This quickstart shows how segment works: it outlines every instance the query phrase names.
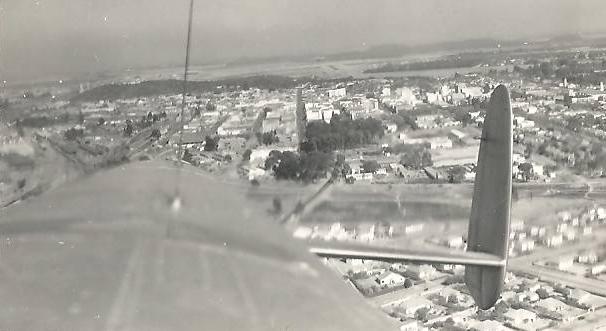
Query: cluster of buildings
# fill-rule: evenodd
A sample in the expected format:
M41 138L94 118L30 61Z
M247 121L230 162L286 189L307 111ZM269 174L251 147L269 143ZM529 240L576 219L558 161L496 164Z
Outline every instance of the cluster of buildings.
M593 227L606 223L606 210L602 207L597 206L576 213L573 217L573 212L569 211L562 211L557 214L556 222L549 225L528 225L522 220L512 220L510 227L509 257L530 254L537 249L542 248L557 248L568 243L577 242L593 233ZM428 240L431 243L454 249L465 249L466 246L462 236L453 235L443 238L432 238ZM558 262L551 261L548 265L553 265L562 270L572 266L572 263L575 259L581 263L594 263L598 262L589 257L569 256L558 258ZM603 268L600 263L593 271L587 273L595 275L599 269L601 274Z
M491 92L495 86L490 84L486 84L482 86L453 81L442 85L438 87L433 91L429 91L416 87L406 87L394 88L387 86L381 90L382 102L396 111L407 110L412 110L416 106L422 103L440 106L459 106L472 104L473 100L489 97Z
M448 328L471 330L540 330L550 327L569 324L606 306L606 298L585 291L543 281L525 275L507 274L505 282L505 288L495 307L485 311L478 310L463 281L464 268L450 265L407 265L358 260L345 260L333 263L360 292L369 298L370 302L378 306L390 316L402 322L400 330L424 330Z
M328 241L332 240L343 241L356 241L368 243L376 240L390 238L394 236L396 228L388 222L379 222L364 224L348 224L339 222L335 222L327 225L319 224L311 226L306 226L302 225L297 227L293 233L293 236L300 239L319 239Z

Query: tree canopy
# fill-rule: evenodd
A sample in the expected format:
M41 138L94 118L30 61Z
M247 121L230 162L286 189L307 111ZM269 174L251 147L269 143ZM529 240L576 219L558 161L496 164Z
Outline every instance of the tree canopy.
M317 150L323 152L330 152L339 149L346 149L355 148L365 144L369 144L375 142L375 140L384 136L384 130L380 121L372 118L360 119L353 120L342 114L338 115L335 114L332 118L330 124L323 121L313 121L308 123L306 129L306 141L302 149L308 151Z
M316 151L307 153L303 152L299 154L289 151L282 152L278 151L271 151L269 156L265 162L265 170L273 170L276 179L282 179L309 182L325 177L334 164L334 159L332 153L325 153Z
M432 156L429 150L426 145L408 144L403 144L395 146L393 151L401 155L400 163L408 168L417 169L433 165Z
M219 139L218 137L214 138L210 136L207 135L205 138L205 142L204 149L206 151L216 151L218 147L218 143Z

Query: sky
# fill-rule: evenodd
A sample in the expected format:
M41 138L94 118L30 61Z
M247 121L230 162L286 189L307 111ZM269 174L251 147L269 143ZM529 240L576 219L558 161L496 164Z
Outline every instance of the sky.
M449 40L460 40L481 38L516 39L572 33L606 32L606 0L515 0L501 1L469 0L195 0L192 42L192 64L227 61L244 57L258 57L299 54L321 54L353 50L380 44L424 44ZM189 0L0 0L0 80L24 80L63 75L70 76L135 67L180 65L183 61Z

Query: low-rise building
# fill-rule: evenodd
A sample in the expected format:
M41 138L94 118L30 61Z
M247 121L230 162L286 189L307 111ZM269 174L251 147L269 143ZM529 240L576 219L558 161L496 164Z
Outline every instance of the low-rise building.
M494 320L486 320L482 321L474 320L470 320L467 324L467 329L471 331L506 331L510 330L510 329L506 327L499 322Z
M512 326L519 329L525 330L534 329L531 327L537 319L537 315L533 312L525 309L511 309L505 312L503 316L505 321Z
M600 263L601 264L596 264L590 267L590 274L594 276L597 275L604 273L606 270L606 264Z
M399 286L403 285L406 280L403 276L394 272L390 271L387 271L377 277L376 280L379 285L384 286Z
M465 244L462 237L460 236L450 236L452 237L448 237L445 241L446 246L450 248L453 248L458 249L463 248Z
M533 251L535 247L535 243L534 240L530 239L525 239L515 242L515 246L518 251L524 253Z
M400 326L400 331L425 331L429 329L423 325L422 323L416 320L411 320L407 322L406 322Z
M558 247L562 245L563 241L563 237L561 233L556 233L558 234L553 234L545 237L543 240L543 244L548 247Z
M594 264L598 261L598 257L596 253L593 251L586 251L579 253L579 254L576 259L579 263L590 264Z
M581 309L584 309L588 311L594 311L605 306L606 306L606 298L600 296L594 295L583 290L578 289L574 289L568 294L568 298L572 304Z
M429 265L411 265L407 267L405 274L410 277L417 280L429 280L436 276L436 269Z
M579 317L584 315L586 312L578 308L570 306L552 297L550 297L539 301L536 303L537 311L546 316L563 322L569 322Z
M466 134L456 129L452 129L454 130L451 130L448 136L454 143L462 143L464 140L466 136Z
M570 256L564 256L548 261L546 263L547 266L553 267L559 270L563 270L564 271L570 269L573 265L574 259Z
M419 310L424 308L429 309L433 306L433 303L429 300L422 296L412 296L400 302L399 305L407 315L412 316Z

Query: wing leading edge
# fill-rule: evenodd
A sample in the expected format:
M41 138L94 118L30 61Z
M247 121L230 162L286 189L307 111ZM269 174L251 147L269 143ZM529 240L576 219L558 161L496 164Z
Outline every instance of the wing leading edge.
M397 248L376 247L367 245L344 245L327 242L325 243L313 243L309 249L310 252L321 257L338 258L364 259L381 261L393 263L402 262L415 262L445 264L455 264L471 266L502 267L506 265L506 260L495 255L478 252L470 252L431 248L424 250L403 249Z

